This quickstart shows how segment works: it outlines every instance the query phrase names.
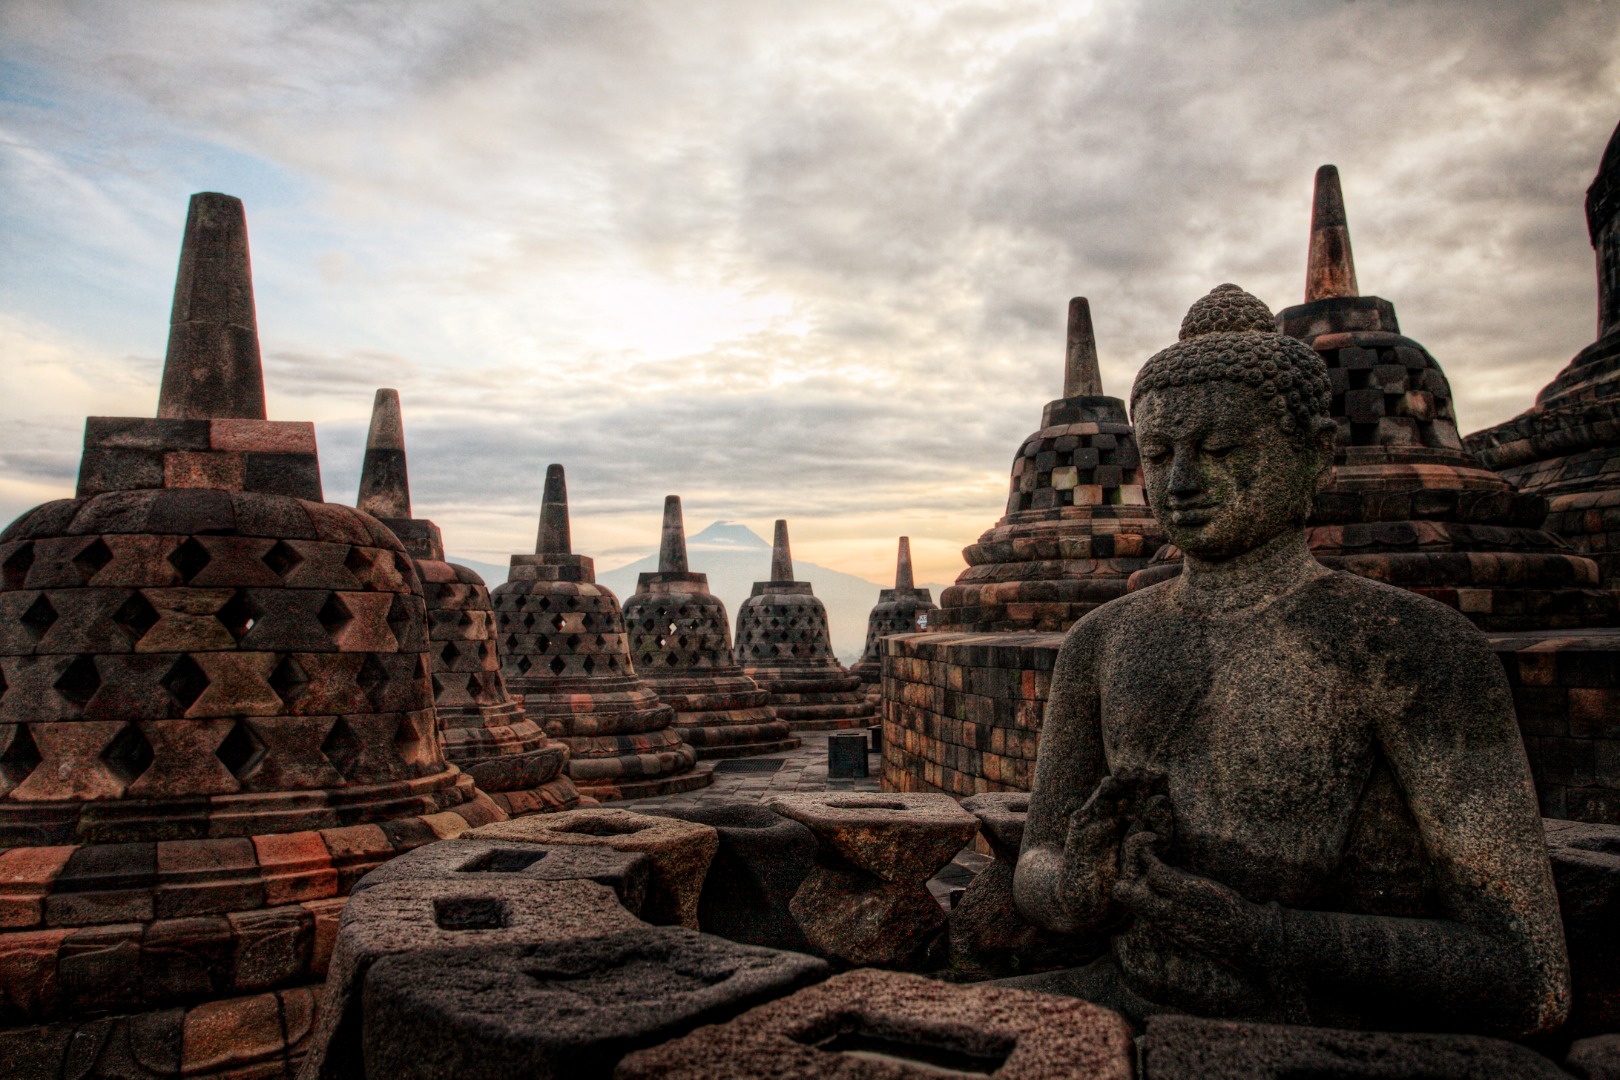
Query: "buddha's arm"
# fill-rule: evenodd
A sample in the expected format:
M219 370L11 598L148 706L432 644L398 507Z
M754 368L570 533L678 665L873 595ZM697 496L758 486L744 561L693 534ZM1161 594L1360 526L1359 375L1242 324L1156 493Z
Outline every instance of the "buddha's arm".
M1568 1009L1569 985L1563 935L1534 792L1503 671L1475 632L1452 636L1439 658L1429 649L1411 705L1382 725L1378 736L1425 842L1437 901L1449 919L1401 919L1301 911L1285 912L1284 931L1291 967L1314 982L1338 982L1398 996L1462 1024L1516 1034L1545 1030L1560 1022Z
M1021 854L1015 869L1014 898L1025 919L1052 932L1075 934L1093 930L1106 916L1116 861L1117 835L1093 859L1069 850L1071 820L1107 772L1101 741L1098 694L1084 623L1069 633L1056 659L1051 693L1047 703Z

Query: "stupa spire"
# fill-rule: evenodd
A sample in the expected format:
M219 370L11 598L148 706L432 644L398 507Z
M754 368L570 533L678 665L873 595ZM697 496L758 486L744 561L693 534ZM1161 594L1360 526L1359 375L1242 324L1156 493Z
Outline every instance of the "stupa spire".
M389 387L376 390L357 502L358 509L381 519L407 519L412 517L401 408L398 391Z
M204 191L191 197L177 274L168 343L157 413L159 419L266 419L265 396L256 321L245 213L242 202L233 196Z
M1095 338L1087 297L1073 297L1069 303L1066 346L1064 398L1103 395Z
M571 541L564 469L561 464L550 464L547 469L543 493L541 513L536 549L538 555L571 555Z
M901 536L898 542L897 567L895 582L896 591L910 591L914 589L914 582L909 537Z
M779 519L775 521L770 581L789 582L794 581L792 560L788 536L787 523L784 519Z
M689 572L681 503L679 495L668 495L665 501L659 557L658 573L675 573L684 574Z
M1345 210L1338 171L1335 165L1325 164L1316 170L1305 296L1305 303L1331 298L1359 295Z

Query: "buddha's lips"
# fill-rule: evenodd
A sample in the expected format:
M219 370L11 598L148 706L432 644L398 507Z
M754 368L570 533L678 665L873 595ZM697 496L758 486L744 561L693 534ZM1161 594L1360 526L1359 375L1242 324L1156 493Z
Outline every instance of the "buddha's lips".
M1219 508L1214 504L1193 504L1195 505L1171 506L1167 508L1170 518L1174 524L1192 526L1206 524Z

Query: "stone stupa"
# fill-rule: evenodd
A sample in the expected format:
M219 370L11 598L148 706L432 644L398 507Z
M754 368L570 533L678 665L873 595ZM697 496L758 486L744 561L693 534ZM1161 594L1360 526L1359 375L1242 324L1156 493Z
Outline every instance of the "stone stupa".
M513 554L509 580L492 591L504 677L511 688L522 695L527 715L570 749L569 774L583 794L602 800L646 797L690 790L712 783L712 766L695 767L696 753L672 726L675 714L638 675L631 658L621 606L612 591L596 583L592 559L572 553L564 469L554 463L547 468L535 555Z
M1026 438L1013 462L1006 515L962 553L969 566L942 595L934 627L948 631L1064 630L1093 608L1124 593L1130 574L1144 567L1166 538L1145 503L1139 456L1123 400L1104 395L1088 301L1078 296L1070 301L1063 397L1044 406L1040 430Z
M750 596L738 612L735 650L736 660L745 672L768 691L778 717L797 730L829 730L866 726L874 722L874 707L861 691L861 681L838 662L832 650L825 607L813 594L811 583L794 581L786 520L775 521L770 581L754 582Z
M394 854L505 816L444 758L436 731L421 583L398 538L368 513L323 502L313 424L267 420L244 211L238 198L207 192L190 199L156 418L88 417L76 496L29 510L0 535L0 961L4 974L0 1058L50 1076L289 1075L309 1035L328 942L353 881Z
M494 613L485 582L473 569L446 561L440 529L432 522L412 515L402 416L397 390L377 389L356 506L382 521L401 539L421 578L428 617L428 650L434 694L446 758L464 770L506 812L513 815L571 809L579 803L579 792L566 773L567 747L549 738L508 692L501 672Z
M640 676L676 713L674 727L681 739L694 748L700 760L774 753L794 749L800 744L769 704L769 694L739 668L734 658L728 616L724 603L710 592L705 574L689 572L680 497L670 494L665 502L657 573L640 573L635 594L623 602L630 654Z
M1457 431L1450 384L1438 364L1421 344L1401 334L1391 302L1359 293L1337 169L1325 164L1316 174L1304 304L1282 309L1275 317L1278 330L1311 345L1327 364L1332 392L1331 413L1338 426L1332 483L1316 497L1307 535L1313 552L1324 564L1416 591L1457 609L1488 633L1612 625L1620 615L1620 595L1601 589L1597 565L1541 526L1548 513L1544 495L1518 491L1467 451ZM1179 559L1172 548L1133 579L1133 589L1179 573Z
M1579 353L1537 396L1534 407L1512 420L1469 436L1466 444L1486 464L1523 490L1548 497L1551 508L1546 526L1599 565L1605 588L1620 588L1620 129L1617 125L1586 196L1585 207L1590 239L1596 253L1599 304L1597 340Z
M860 678L868 698L881 699L882 683L882 663L881 642L884 637L927 630L931 619L938 610L928 589L915 588L912 566L909 537L901 536L898 542L897 564L894 588L881 590L878 602L869 614L868 631L862 657L849 671Z

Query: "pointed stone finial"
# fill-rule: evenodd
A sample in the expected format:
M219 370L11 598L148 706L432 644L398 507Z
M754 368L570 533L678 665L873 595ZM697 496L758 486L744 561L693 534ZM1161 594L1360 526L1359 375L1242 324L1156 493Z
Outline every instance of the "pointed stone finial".
M1345 210L1337 167L1328 163L1316 172L1305 296L1306 303L1329 298L1359 295Z
M239 198L207 191L191 197L178 269L168 343L157 414L160 419L266 419L266 408L252 284L245 213Z
M571 555L571 541L564 469L561 464L550 464L546 473L536 551L538 555Z
M909 537L903 536L899 538L895 587L896 591L911 591L915 589L914 582Z
M400 400L396 389L381 388L376 391L356 507L377 518L394 520L412 518Z
M681 503L679 496L668 495L665 502L659 558L658 573L684 574L689 572Z
M793 566L788 537L787 522L783 519L777 519L775 523L770 581L786 582L794 581Z
M1103 395L1094 332L1087 297L1074 297L1069 304L1065 369L1064 398Z

